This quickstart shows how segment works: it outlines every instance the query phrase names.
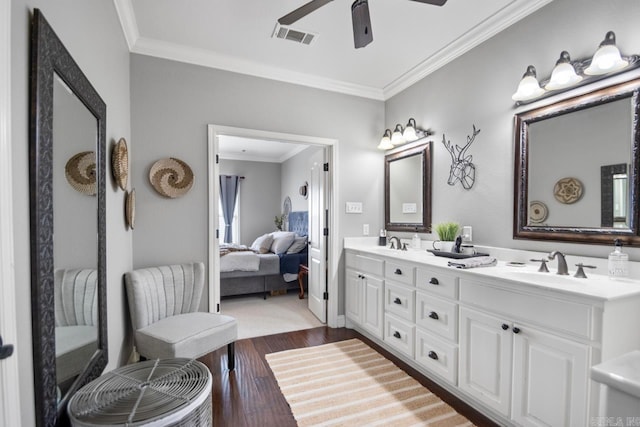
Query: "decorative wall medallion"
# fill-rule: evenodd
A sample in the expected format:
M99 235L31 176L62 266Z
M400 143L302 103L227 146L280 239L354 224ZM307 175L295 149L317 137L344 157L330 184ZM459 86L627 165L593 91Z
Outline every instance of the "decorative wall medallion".
M114 147L112 154L112 172L118 187L125 192L128 178L128 150L126 140L121 137Z
M309 185L307 181L305 181L305 182L299 189L299 191L300 195L306 199L308 198L308 185Z
M538 201L531 201L529 207L529 218L531 223L539 224L543 222L547 219L548 215L548 209L546 205L542 202Z
M442 143L450 154L452 159L452 163L450 169L450 174L447 183L452 186L456 184L456 182L460 181L464 189L470 189L474 185L475 179L475 166L472 162L472 155L467 155L466 153L476 136L480 133L480 129L476 129L475 125L473 125L473 133L471 136L467 135L467 143L462 147L457 145L453 146L450 141L447 141L444 134L443 135Z
M85 151L72 156L65 165L65 177L71 186L80 193L88 195L96 195L96 159L95 152L91 151Z
M287 215L291 212L292 208L292 204L291 200L289 196L286 196L283 203L283 214Z
M567 177L568 178L563 178L557 181L554 187L554 195L556 199L560 202L564 204L571 204L576 202L582 197L583 191L583 185L579 180L575 178Z
M135 189L131 189L130 191L126 193L125 200L125 216L126 224L129 228L133 230L135 225Z
M157 192L166 197L173 198L179 197L187 193L193 185L194 177L192 170L185 162L175 158L167 158L159 160L153 164L150 170L149 178L152 185Z

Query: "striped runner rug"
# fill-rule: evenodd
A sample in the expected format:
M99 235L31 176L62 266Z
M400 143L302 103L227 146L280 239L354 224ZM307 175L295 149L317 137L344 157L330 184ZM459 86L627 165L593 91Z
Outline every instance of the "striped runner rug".
M288 403L299 426L435 426L439 427L458 426L472 426L472 423L387 359L358 339L353 339L340 342L267 354L266 359L275 376L279 386Z

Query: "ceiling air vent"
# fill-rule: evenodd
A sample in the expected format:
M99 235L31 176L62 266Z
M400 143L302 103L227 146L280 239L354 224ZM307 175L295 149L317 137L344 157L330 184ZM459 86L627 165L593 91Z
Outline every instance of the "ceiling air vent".
M318 36L318 34L312 33L307 31L296 29L276 23L272 36L272 38L275 38L293 41L301 44L310 45Z

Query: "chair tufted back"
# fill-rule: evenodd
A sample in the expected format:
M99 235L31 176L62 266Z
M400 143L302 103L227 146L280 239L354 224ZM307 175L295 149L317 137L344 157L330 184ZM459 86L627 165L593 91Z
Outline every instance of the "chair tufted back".
M54 272L54 283L55 319L56 327L65 326L96 326L98 321L97 300L98 296L97 289L97 270L93 269L59 269Z
M196 312L199 306L204 286L204 263L187 263L182 264L145 268L132 271L125 274L125 282L132 323L134 330L143 328L164 318L184 313Z

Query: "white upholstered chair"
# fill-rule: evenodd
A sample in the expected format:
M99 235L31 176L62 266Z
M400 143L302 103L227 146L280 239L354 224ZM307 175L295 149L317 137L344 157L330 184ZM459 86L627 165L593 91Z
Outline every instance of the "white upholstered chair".
M228 358L228 369L233 370L235 365L234 344L237 337L237 321L232 317L220 314L197 311L199 307L204 285L204 263L188 263L183 264L153 267L134 270L125 274L125 282L136 346L140 355L148 359L160 359L181 357L198 358L227 344Z

